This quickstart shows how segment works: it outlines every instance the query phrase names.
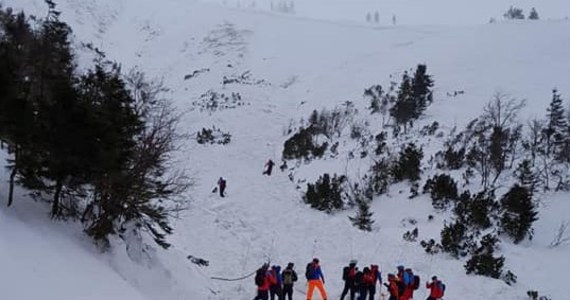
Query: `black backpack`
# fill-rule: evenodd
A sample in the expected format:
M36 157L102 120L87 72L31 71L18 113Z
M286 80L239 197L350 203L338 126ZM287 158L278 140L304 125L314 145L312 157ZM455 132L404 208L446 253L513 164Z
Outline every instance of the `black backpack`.
M306 269L305 276L306 274L306 279L309 280L312 276L314 272L314 268L312 263L308 263Z
M354 284L357 286L362 284L363 282L363 272L361 271L357 271L354 278Z
M258 286L262 286L264 284L265 274L264 270L261 269L257 271L255 278L255 284Z
M414 275L413 280L413 289L415 290L419 289L420 285L420 277L418 275Z

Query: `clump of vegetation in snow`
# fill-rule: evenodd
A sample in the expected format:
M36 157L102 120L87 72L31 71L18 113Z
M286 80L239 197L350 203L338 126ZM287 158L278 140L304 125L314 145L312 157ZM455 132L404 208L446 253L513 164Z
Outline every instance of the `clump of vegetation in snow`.
M225 145L231 143L231 134L228 132L224 132L214 126L211 128L204 128L196 134L196 141L200 144L218 144Z

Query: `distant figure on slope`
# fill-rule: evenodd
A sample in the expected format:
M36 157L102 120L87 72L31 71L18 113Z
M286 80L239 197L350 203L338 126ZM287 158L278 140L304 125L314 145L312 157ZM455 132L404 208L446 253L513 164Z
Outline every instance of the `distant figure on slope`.
M369 298L370 300L374 300L374 297L376 293L376 281L378 281L381 287L382 284L381 273L378 266L373 264L370 267L370 273L372 282L368 287L368 292Z
M220 177L217 183L219 191L219 193L221 197L225 197L226 181L223 177Z
M277 265L275 265L271 267L271 272L270 270L272 277L276 279L275 280L271 282L270 289L270 298L271 300L275 300L276 295L278 300L282 300L282 282L281 271L281 267Z
M357 261L355 260L351 260L348 266L344 267L343 270L342 279L343 279L345 283L344 288L341 295L341 300L345 300L344 299L348 292L350 292L350 300L355 300L356 289L355 284L355 279L358 268L356 267Z
M390 296L388 300L399 300L399 294L400 296L399 290L398 281L397 277L393 274L388 274L388 283L383 284L387 287Z
M306 270L306 277L308 281L307 300L312 300L313 293L315 288L318 288L322 300L327 300L327 296L326 292L324 288L325 281L324 276L320 267L318 258L314 258L313 261L308 264Z
M294 281L295 283L298 279L296 272L294 270L294 265L291 261L282 273L281 275L283 282L283 299L285 300L286 297L288 297L288 300L292 300L293 294L293 289Z
M275 280L269 271L269 266L266 262L261 268L256 271L255 282L257 289L257 296L252 300L269 300L269 290L270 286Z
M272 169L275 164L270 158L265 165L265 169L262 174L265 175L271 176L272 170Z
M445 284L438 280L437 276L433 276L432 278L432 282L426 282L426 288L431 290L430 291L430 296L425 300L437 300L441 299L444 295L445 289Z

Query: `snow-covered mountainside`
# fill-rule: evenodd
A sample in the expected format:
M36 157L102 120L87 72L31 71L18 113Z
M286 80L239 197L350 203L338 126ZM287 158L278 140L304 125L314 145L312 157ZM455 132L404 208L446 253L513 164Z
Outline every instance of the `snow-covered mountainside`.
M519 277L512 287L499 280L465 274L464 263L445 254L427 255L417 242L403 241L403 233L418 226L418 241L438 237L443 225L451 219L451 213L435 211L427 194L408 200L410 186L406 182L390 186L388 193L375 198L371 205L375 222L371 232L363 232L353 227L347 216L354 216L355 208L329 215L312 209L302 201L302 191L325 172L356 176L368 170L371 160L349 158L352 145L348 137L341 137L338 155L306 164L290 161L286 173L275 167L273 176L262 176L264 163L270 158L279 163L288 129L315 110L337 107L350 100L358 110L359 117L376 127L379 121L368 113L362 91L375 83L385 86L419 63L425 63L435 80L434 101L415 128L437 121L446 136L454 126L460 129L481 113L484 106L498 90L528 103L521 113L522 120L544 116L555 86L566 100L570 100L570 21L563 19L570 14L570 4L561 0L516 2L527 11L535 5L544 20L488 23L489 17L499 18L511 3L507 1L480 0L469 4L446 0L420 1L336 1L313 0L295 1L296 15L270 12L268 1L110 0L58 0L58 10L73 29L79 64L88 68L92 58L80 44L90 42L128 70L136 66L150 76L164 79L169 96L184 115L182 131L193 136L204 128L215 127L232 135L230 144L203 145L190 138L178 156L179 165L189 170L196 183L189 195L190 208L173 221L175 232L168 240L174 245L169 251L148 249L143 257L129 255L118 239L110 253L100 254L81 233L81 229L51 221L21 190L14 208L0 210L0 299L161 299L252 299L256 291L252 276L238 281L219 281L210 277L235 278L249 274L267 260L282 266L294 261L302 278L303 266L315 256L321 260L330 299L338 299L342 290L341 269L351 259L358 259L360 265L377 263L385 275L401 264L412 267L424 280L436 274L447 284L446 299L525 299L527 290L535 290L556 300L570 299L564 287L565 272L570 269L570 245L548 248L561 221L570 221L569 193L542 193L534 240L515 245L504 239L500 251L506 258L506 267ZM397 140L392 143L415 140L426 153L422 184L432 172L426 162L440 148L445 139L431 136ZM3 6L11 6L39 16L46 14L43 0L0 0ZM220 175L228 180L227 197L221 198L211 191ZM364 22L367 11L382 10L380 25ZM305 282L300 280L294 299L304 299ZM187 259L189 255L209 261L209 266L200 266ZM207 109L208 101L217 96L224 105ZM5 200L7 175L3 174L0 197ZM416 294L416 299L428 297L423 287ZM392 15L398 16L397 25L392 25Z

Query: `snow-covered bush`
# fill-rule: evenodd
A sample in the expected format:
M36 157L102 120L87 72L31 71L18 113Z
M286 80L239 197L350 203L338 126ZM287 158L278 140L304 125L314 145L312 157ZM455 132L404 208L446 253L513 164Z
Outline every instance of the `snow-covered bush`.
M423 188L423 193L430 193L432 200L432 204L434 208L439 209L443 209L448 206L450 201L454 201L458 199L458 195L457 184L448 174L439 174L427 180Z
M231 142L231 134L228 132L223 132L219 129L215 127L209 128L204 128L196 134L196 139L199 144L220 144L224 145Z
M530 20L537 20L539 19L539 15L535 8L533 7L530 12L528 18Z
M524 19L525 17L522 9L512 6L511 6L503 16L507 19L510 20L520 19Z
M313 127L303 128L301 127L298 132L297 132L284 143L284 147L282 155L284 159L304 159L308 161L315 157L318 158L323 156L328 147L327 141L319 145L317 144L315 136Z
M538 219L536 209L532 200L532 195L528 189L517 184L515 184L503 197L501 200L501 207L502 213L500 222L502 231L514 239L514 243L518 243L527 237L532 238L532 224Z
M421 161L424 155L422 149L417 147L414 143L409 143L399 154L398 160L393 164L392 169L392 173L393 177L396 182L400 182L404 180L416 181L420 179L421 169Z
M348 217L351 222L352 222L354 226L361 230L366 231L371 231L373 223L376 222L372 218L373 214L370 210L370 207L366 199L361 199L357 202L358 204L358 211L354 217Z
M442 250L448 253L457 258L465 256L469 254L471 250L474 246L473 237L468 234L468 227L460 222L456 222L445 225L441 232L441 242Z
M442 246L433 239L428 240L430 241L421 240L420 244L424 249L426 253L433 255L438 253L442 250Z
M475 231L486 229L492 226L492 220L495 218L498 207L493 191L483 191L473 195L466 191L459 198L454 209L454 213L459 221Z
M307 189L304 196L303 196L305 203L309 204L312 208L330 213L336 210L342 209L344 204L343 198L345 197L343 187L346 180L346 176L337 176L336 174L331 178L329 174L325 173L314 183L307 183Z
M403 239L406 241L411 242L415 242L417 239L419 233L417 227L410 231L406 231L403 235Z
M485 276L498 279L503 273L503 268L505 259L503 256L495 257L494 255L499 239L495 236L488 234L482 238L480 245L474 252L471 257L464 266L468 274L472 274Z

